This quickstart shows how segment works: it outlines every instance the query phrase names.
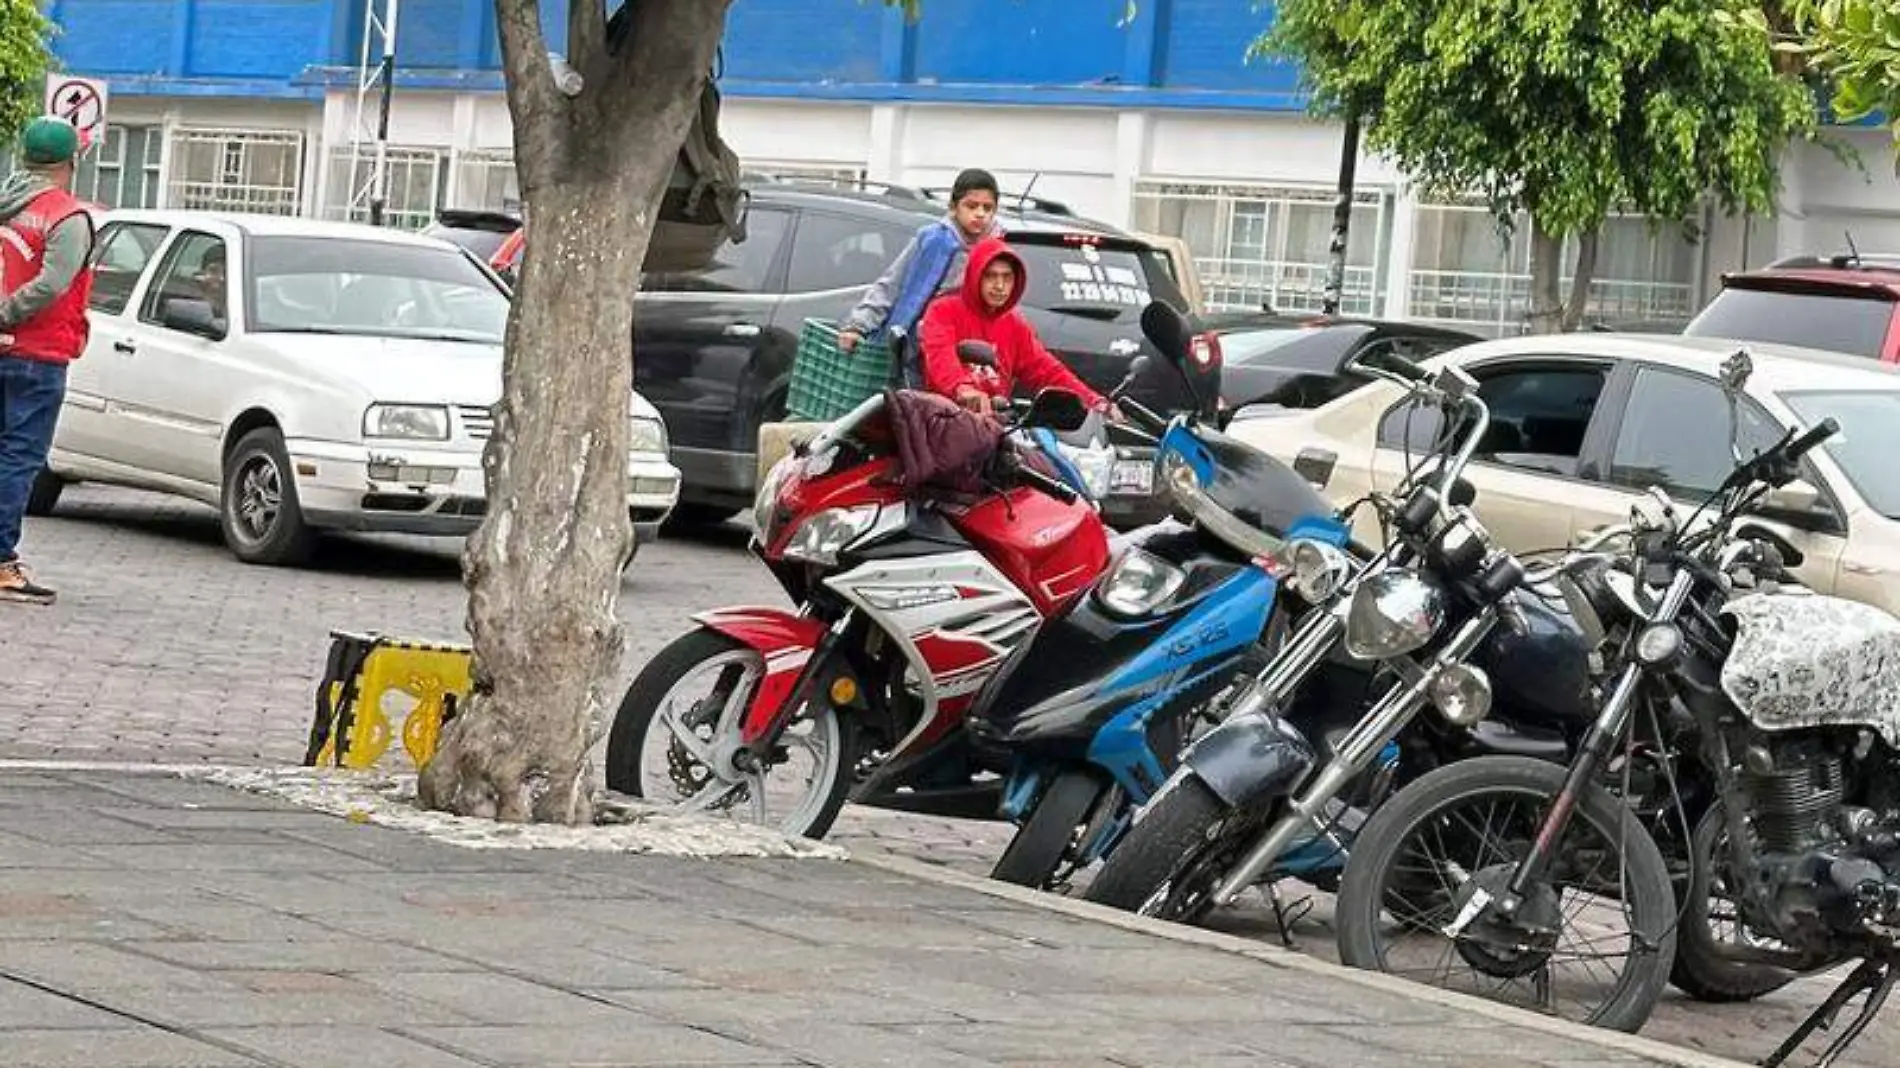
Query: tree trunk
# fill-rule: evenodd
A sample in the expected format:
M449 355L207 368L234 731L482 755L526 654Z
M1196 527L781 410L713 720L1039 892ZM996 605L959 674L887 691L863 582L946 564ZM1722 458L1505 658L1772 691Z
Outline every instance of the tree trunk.
M1549 232L1533 213L1531 245L1531 268L1529 329L1532 334L1556 333L1562 329L1563 305L1561 299L1562 237Z
M1573 332L1579 329L1588 310L1590 289L1594 278L1598 253L1600 230L1592 230L1580 235L1578 255L1571 286L1571 292L1564 309L1562 328L1564 332Z
M620 647L616 595L631 536L626 503L634 296L660 202L723 31L727 0L631 0L629 32L610 48L602 0L575 0L570 11L568 62L583 82L576 94L561 91L541 33L537 0L496 0L525 217L533 223L507 328L503 394L484 461L488 513L464 556L474 654L473 700L449 726L418 784L421 803L455 813L513 821L582 822L591 819L592 772L587 760L591 729L608 704Z

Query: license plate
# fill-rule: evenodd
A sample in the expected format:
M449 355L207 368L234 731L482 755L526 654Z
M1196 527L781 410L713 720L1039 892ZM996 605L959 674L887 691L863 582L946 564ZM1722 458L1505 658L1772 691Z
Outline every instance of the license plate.
M1154 466L1152 461L1117 461L1112 468L1110 483L1110 494L1152 495L1154 483Z

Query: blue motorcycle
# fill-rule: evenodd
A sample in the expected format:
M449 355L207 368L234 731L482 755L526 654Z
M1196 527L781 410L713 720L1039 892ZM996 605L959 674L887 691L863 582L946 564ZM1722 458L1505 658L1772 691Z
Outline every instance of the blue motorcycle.
M969 731L979 749L998 756L1008 768L1001 814L1020 828L991 875L999 880L1044 888L1057 886L1113 849L1133 814L1166 781L1195 722L1219 718L1223 695L1265 665L1286 627L1276 607L1285 566L1278 556L1292 537L1345 547L1350 531L1302 474L1184 415L1168 423L1124 400L1124 411L1158 438L1156 461L1177 507L1191 523L1165 522L1133 532L1091 592L1039 628L988 681L968 716ZM1144 315L1142 324L1163 354L1185 354L1168 316ZM1317 864L1334 850L1315 850Z

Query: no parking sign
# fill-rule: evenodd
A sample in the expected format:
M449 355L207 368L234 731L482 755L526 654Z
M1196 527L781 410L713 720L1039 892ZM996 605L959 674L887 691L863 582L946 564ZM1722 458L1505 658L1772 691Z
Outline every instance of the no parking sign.
M79 133L82 146L91 145L104 135L107 110L107 87L104 81L65 74L48 74L45 108L47 114L71 123Z

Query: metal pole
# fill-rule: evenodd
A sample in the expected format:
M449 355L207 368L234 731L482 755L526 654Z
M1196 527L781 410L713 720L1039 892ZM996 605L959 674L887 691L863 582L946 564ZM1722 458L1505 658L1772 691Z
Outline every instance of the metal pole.
M397 32L398 0L387 0L383 21L384 42L380 75L381 87L377 133L377 150L370 205L370 224L376 226L383 226L387 192L389 122L393 93Z
M1356 167L1360 134L1359 116L1355 108L1346 113L1330 247L1330 263L1323 298L1323 313L1331 317L1340 313L1347 265L1347 253L1356 179Z

